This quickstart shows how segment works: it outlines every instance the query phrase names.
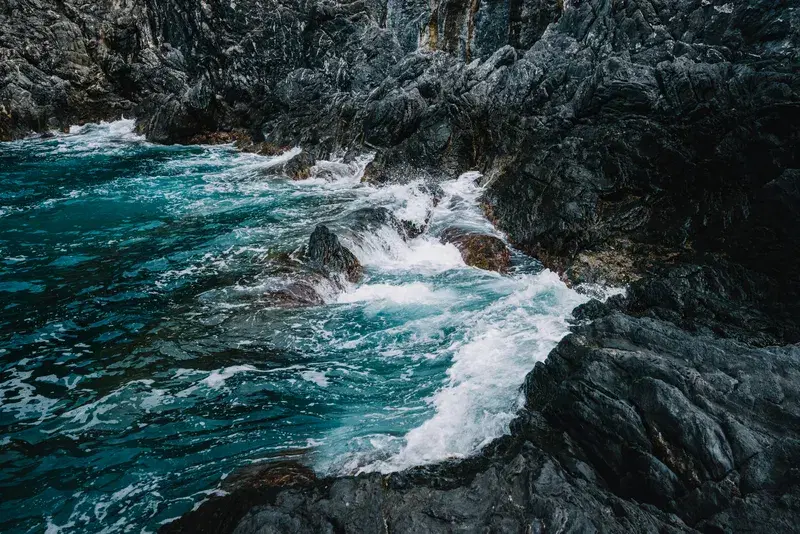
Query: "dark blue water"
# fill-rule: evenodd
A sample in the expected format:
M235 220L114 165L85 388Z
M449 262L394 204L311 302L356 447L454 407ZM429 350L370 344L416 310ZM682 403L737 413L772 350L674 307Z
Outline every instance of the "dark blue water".
M505 277L466 267L455 248L438 243L437 234L452 225L493 231L477 209L475 175L445 183L446 198L437 208L417 182L377 189L359 182L369 155L350 163L320 162L309 181L293 182L275 174L275 159L239 153L229 147L154 146L133 135L131 121L77 128L71 134L0 145L0 532L147 532L190 509L216 489L225 475L252 462L293 457L325 473L352 473L364 470L388 471L470 453L505 432L519 401L518 389L527 371L566 333L565 316L583 298L563 286L554 275L519 257L516 273ZM433 213L430 232L406 244L390 227L368 236L344 237L366 268L366 280L342 293L325 287L325 306L291 310L271 309L264 293L288 282L273 268L280 254L298 249L318 222L333 222L364 206L385 206L407 219L422 221Z

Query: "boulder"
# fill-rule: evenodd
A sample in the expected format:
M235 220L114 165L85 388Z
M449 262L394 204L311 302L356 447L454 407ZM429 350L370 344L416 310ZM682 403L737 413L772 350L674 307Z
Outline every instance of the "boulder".
M382 227L387 226L396 230L402 231L402 223L397 218L392 211L384 207L378 207L376 208L363 208L353 211L342 219L341 226L348 231L362 235L370 233L374 233Z
M303 180L309 178L311 174L311 169L316 163L314 156L310 153L305 150L283 161L277 161L265 168L262 172L265 175L272 177L285 177L295 180ZM245 151L257 153L261 155L274 156L279 156L283 150L279 150L277 153L273 152L274 146L268 143L259 143L245 148Z
M318 225L310 237L307 252L308 261L310 266L322 272L327 276L339 279L340 278L352 283L358 282L361 278L363 273L363 268L353 253L341 244L337 235L332 232L324 225Z
M508 271L511 255L509 249L501 239L490 235L466 232L457 228L449 228L442 234L441 242L455 245L459 250L466 264L477 268L504 273Z
M311 174L311 168L315 165L316 161L313 155L306 151L304 151L293 157L282 166L282 172L287 176L293 180L301 180L309 178Z

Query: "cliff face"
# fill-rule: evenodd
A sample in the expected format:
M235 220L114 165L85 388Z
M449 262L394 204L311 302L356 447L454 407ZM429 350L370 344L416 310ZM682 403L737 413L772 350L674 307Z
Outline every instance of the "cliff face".
M794 467L800 459L800 353L800 254L800 7L795 0L361 0L337 3L307 0L172 0L0 0L0 139L84 121L135 115L141 131L156 142L189 142L215 131L307 147L317 152L377 150L366 177L376 183L413 175L449 176L478 167L487 178L486 211L516 244L573 281L630 283L629 296L604 305L595 301L575 311L580 324L526 380L527 403L511 432L473 459L391 475L316 481L306 473L262 473L166 529L253 532L375 531L448 532L456 529L505 532L760 531L792 532L800 522L800 481Z
M298 0L182 1L139 0L91 2L86 1L4 0L0 5L0 138L124 114L137 116L140 129L156 142L185 142L205 133L238 129L281 146L300 143L322 153L370 146L381 150L370 176L380 180L388 169L407 167L451 174L478 167L493 181L486 201L498 224L522 247L562 270L577 262L576 277L616 279L626 273L591 273L592 258L578 254L613 249L636 265L644 244L655 259L675 249L728 254L754 269L796 280L797 233L790 231L797 191L798 154L800 34L796 2L771 0L736 2L688 0L513 0L361 1L334 3Z

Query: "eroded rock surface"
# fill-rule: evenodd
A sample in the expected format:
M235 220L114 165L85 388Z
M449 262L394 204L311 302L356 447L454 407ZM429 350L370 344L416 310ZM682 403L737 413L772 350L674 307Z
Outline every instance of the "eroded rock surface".
M450 228L444 231L441 237L442 243L449 243L455 245L459 250L464 261L467 265L486 270L503 273L507 272L510 266L511 254L505 243L498 237L489 235L470 232L455 228Z

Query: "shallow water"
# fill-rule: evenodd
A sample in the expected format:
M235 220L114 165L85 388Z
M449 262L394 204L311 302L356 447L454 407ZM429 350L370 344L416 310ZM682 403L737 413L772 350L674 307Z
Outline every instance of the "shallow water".
M566 333L566 316L583 298L531 260L515 254L513 272L506 277L466 267L454 246L441 244L436 236L451 225L494 232L476 204L480 191L473 173L442 184L446 196L436 208L421 182L377 188L359 182L369 154L350 163L319 162L310 180L294 182L275 175L276 159L238 153L230 147L155 146L133 135L131 120L76 128L67 135L0 145L0 530L4 532L108 532L153 530L204 500L228 473L252 462L291 457L327 474L388 471L470 454L505 432L519 404L519 388L526 374ZM406 243L391 228L343 238L366 267L365 280L342 293L327 290L325 306L285 311L267 307L262 295L286 282L267 268L279 253L297 250L320 221L335 225L356 208L385 206L404 219L422 222L432 213L429 231Z

